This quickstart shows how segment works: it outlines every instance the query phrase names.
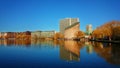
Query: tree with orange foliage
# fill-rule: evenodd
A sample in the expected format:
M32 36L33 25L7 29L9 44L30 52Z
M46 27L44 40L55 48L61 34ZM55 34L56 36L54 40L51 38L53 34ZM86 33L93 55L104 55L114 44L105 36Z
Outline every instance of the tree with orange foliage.
M60 33L56 33L54 36L54 39L63 39L64 37L64 35Z
M105 37L108 37L110 41L111 39L113 39L115 36L116 35L119 34L118 32L120 32L119 27L120 27L120 22L119 21L113 21L104 24L96 29L97 29L93 31L92 36L96 38L105 38ZM118 31L115 31L115 30L118 30ZM114 34L116 34L114 35Z
M113 30L113 34L112 37L113 35L113 40L120 40L120 26L118 26L114 28Z
M80 38L85 36L85 33L81 31L79 31L75 34L77 38Z

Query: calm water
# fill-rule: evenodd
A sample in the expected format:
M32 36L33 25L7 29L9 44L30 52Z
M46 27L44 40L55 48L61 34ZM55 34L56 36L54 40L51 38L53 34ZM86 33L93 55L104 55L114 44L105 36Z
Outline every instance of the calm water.
M99 43L91 42L84 42L66 41L52 41L34 40L26 40L28 41L20 40L0 40L0 68L120 68L120 45L118 44Z

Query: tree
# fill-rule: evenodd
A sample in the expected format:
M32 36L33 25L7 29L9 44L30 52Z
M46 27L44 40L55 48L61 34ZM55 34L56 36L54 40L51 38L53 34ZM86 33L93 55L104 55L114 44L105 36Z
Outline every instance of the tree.
M113 40L120 40L120 26L118 26L114 28L113 31Z
M110 40L114 38L116 34L116 32L119 34L118 32L119 31L120 23L119 21L113 21L106 23L99 27L93 31L92 36L96 38L101 38L108 37L109 39ZM119 30L117 31L114 30Z
M77 33L75 34L77 38L80 38L85 36L85 33L81 31L77 31L79 32L75 32Z
M54 36L54 39L60 39L64 38L64 35L58 32L58 34L57 32Z

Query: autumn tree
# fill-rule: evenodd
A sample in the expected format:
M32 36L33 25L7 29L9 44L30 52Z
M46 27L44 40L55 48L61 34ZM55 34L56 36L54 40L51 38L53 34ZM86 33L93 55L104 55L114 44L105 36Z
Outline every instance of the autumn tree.
M114 38L115 36L116 35L120 33L118 33L120 25L120 22L118 21L112 21L107 23L106 23L99 27L94 30L92 34L92 37L99 38L103 38L108 37L109 39L110 40ZM118 31L116 31L117 29Z
M85 36L85 33L81 31L77 31L79 32L75 32L77 33L75 34L77 38L80 38Z
M64 38L64 35L58 32L58 34L57 32L54 36L54 39L60 39Z
M118 26L114 28L113 30L113 34L112 37L113 35L113 40L120 40L120 26Z

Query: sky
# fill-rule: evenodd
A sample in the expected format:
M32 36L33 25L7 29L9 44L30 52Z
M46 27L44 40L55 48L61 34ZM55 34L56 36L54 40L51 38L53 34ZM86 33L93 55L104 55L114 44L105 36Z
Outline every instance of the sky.
M80 30L85 31L86 29L86 25L88 24L92 24L93 29L94 29L99 26L107 22L114 21L112 20L120 21L120 0L0 0L0 32L11 32L28 31L34 31L41 30L43 31L54 30L59 32L59 24L61 19L68 18L79 18L80 20Z

